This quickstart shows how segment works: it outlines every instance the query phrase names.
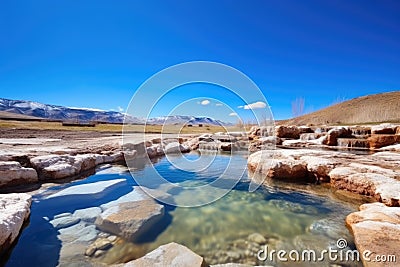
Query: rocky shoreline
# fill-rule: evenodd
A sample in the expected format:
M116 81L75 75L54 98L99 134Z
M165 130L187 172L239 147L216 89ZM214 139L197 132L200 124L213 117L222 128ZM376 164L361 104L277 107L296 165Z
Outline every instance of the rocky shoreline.
M9 193L12 192L28 192L40 188L42 184L51 183L62 183L81 178L94 174L95 168L103 164L125 164L125 161L148 157L153 158L161 156L166 153L187 152L191 149L188 145L183 145L184 139L171 136L166 138L162 144L158 135L149 135L148 140L144 141L137 137L132 139L134 143L127 143L123 148L121 137L109 137L74 141L66 144L58 139L1 139L0 144L0 193L0 214L0 255L5 254L15 241L22 229L22 225L28 220L30 212L31 196L25 193ZM54 222L54 228L62 228L70 222L75 222L69 216L58 218L58 222ZM102 222L97 223L98 227L109 231L113 228L108 217ZM142 211L141 207L127 207L130 203L121 203L125 209L130 209ZM128 197L126 202L130 202ZM151 214L147 217L152 218Z
M354 236L359 252L368 249L377 253L390 253L400 257L391 247L400 247L400 241L392 237L400 236L400 160L400 126L386 124L377 126L329 127L288 126L266 127L253 127L249 133L220 133L178 137L170 135L162 140L158 135L148 135L146 141L135 139L131 143L123 145L119 136L79 140L65 144L57 139L5 139L0 142L0 190L8 194L0 194L0 254L6 252L15 241L29 216L31 199L29 194L8 192L29 190L26 186L84 177L93 174L96 167L102 164L124 163L145 157L154 158L162 156L167 153L182 153L199 149L226 151L248 150L252 152L248 159L248 169L255 174L253 179L274 179L287 181L324 183L334 189L343 190L368 197L374 203L361 205L360 212L350 214L345 221ZM136 196L128 197L103 210L90 211L96 215L90 217L100 230L109 233L113 236L97 239L86 250L87 257L97 257L120 237L131 240L156 223L163 215L163 206L156 203L151 199L136 200ZM194 266L206 266L203 258L197 255L182 245L171 243L149 253L143 257L119 266L167 266L176 261ZM324 150L320 148L354 148L373 152L363 155L358 155L344 151ZM57 219L51 223L57 228L75 219L72 214ZM363 260L364 266L384 266L369 262Z
M397 266L395 262L377 262L373 256L393 255L396 259L400 259L400 254L396 248L400 248L400 208L400 154L395 152L400 152L400 126L384 124L370 127L339 127L328 129L326 133L311 133L312 128L291 126L280 126L276 128L276 138L287 138L283 141L278 139L278 142L287 147L300 147L304 149L266 150L264 146L255 150L260 150L250 155L248 161L248 169L255 173L261 174L261 179L278 179L324 183L335 189L343 190L369 197L375 203L360 205L360 211L347 215L346 224L354 236L357 249L362 253L366 251L371 251L373 255L369 259L361 258L364 266ZM371 154L358 155L341 151L313 150L303 148L334 146L343 149L351 146L372 150ZM259 129L255 128L253 132L254 139L263 139L258 133ZM254 179L260 179L259 176L254 175ZM342 143L349 144L343 147ZM307 133L302 133L305 129ZM347 142L342 142L343 138Z

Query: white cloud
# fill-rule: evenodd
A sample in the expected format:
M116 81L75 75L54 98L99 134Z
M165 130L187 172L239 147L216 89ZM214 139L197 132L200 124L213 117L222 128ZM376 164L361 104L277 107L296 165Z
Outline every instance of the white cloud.
M210 101L206 99L206 100L201 101L200 104L202 105L206 105L210 104Z
M118 106L117 108L119 112L123 112L124 110L122 107Z
M245 106L238 106L239 109L240 107L240 109L244 107Z
M238 114L234 112L233 112L228 115L230 116L238 116Z
M247 110L250 109L261 109L266 107L267 106L265 102L257 101L259 102L255 102L244 106L242 107Z
M223 104L221 103L216 103L216 106L223 106Z

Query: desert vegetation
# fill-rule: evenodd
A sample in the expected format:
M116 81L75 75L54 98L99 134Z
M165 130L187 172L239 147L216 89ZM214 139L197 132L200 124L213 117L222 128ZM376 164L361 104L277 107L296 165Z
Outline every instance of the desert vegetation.
M20 129L43 130L52 130L75 131L109 132L117 133L121 133L124 125L118 124L96 124L95 127L83 126L63 126L61 122L30 121L4 120L0 120L0 129ZM148 133L180 133L184 134L199 133L208 133L232 131L243 131L243 127L246 127L247 131L252 125L237 125L225 127L213 125L203 125L201 128L197 125L191 127L180 125L148 125L130 124L125 127L125 131L136 133L140 133L144 131Z

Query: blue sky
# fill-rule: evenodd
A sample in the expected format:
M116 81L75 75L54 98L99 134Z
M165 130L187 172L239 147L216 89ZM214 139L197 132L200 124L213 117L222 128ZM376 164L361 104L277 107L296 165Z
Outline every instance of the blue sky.
M245 73L257 84L264 94L276 119L292 117L291 104L296 98L304 97L306 111L312 111L330 105L338 99L347 99L368 94L400 90L400 1L369 1L182 1L35 1L0 1L0 98L23 99L68 106L107 109L125 109L136 89L149 77L167 67L184 62L197 60L214 61L229 65ZM196 115L203 115L204 105L192 104L190 111ZM179 97L192 96L189 89L180 91ZM237 105L225 100L236 111ZM208 113L215 114L219 112L209 109ZM159 112L169 112L167 107Z

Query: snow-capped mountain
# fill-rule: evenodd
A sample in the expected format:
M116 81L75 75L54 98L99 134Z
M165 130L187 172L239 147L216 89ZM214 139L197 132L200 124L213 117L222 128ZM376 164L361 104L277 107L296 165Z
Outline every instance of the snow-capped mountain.
M144 124L146 121L145 119L132 116L116 111L107 111L98 109L88 108L66 107L35 102L31 101L17 100L12 100L0 98L0 111L32 116L51 120L68 121L90 122L123 123L125 118L125 122L136 124ZM227 125L227 123L207 117L182 116L178 115L176 116L169 116L157 117L148 119L146 124L154 124L158 125L163 124L188 124L197 125L201 124L208 125Z
M97 109L68 107L38 103L38 102L19 100L12 100L0 98L0 111L4 111L14 113L32 116L51 120L70 121L90 122L93 121L111 123L124 123L125 114L114 111L106 111ZM142 119L130 116L127 116L127 120L131 123L143 123Z
M227 123L207 117L200 117L188 116L177 115L173 116L167 116L157 117L151 118L147 120L147 124L155 124L159 125L164 124L176 124L180 125L185 124L197 125L201 124L206 125L227 125Z

